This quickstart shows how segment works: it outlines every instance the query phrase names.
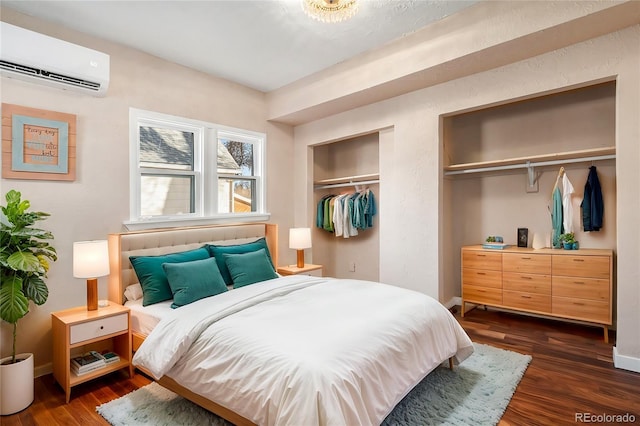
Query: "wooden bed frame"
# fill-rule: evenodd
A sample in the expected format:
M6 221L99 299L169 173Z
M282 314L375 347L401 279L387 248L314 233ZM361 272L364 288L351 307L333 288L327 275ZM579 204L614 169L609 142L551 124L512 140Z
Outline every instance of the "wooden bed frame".
M258 223L217 225L159 229L110 234L108 238L110 263L109 288L108 293L109 300L118 304L125 304L124 291L128 285L139 282L129 260L130 255L159 255L184 251L200 247L208 243L222 245L230 245L247 243L265 237L274 266L278 266L278 228L276 224ZM247 426L256 424L221 405L189 390L165 375L157 383L238 426ZM134 353L147 336L138 332L132 332L132 348ZM150 376L144 369L139 369Z

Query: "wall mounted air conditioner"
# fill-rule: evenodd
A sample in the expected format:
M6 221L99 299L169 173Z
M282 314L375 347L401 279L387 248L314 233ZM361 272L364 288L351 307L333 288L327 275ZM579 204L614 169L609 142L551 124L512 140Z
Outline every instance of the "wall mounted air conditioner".
M110 71L110 57L106 54L3 22L0 22L0 75L48 85L64 89L87 93L97 96L104 96L108 88Z

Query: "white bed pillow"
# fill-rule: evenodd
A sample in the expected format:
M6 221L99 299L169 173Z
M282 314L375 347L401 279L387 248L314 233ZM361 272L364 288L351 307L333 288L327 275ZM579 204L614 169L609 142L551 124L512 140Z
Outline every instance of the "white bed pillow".
M139 299L143 297L142 287L139 283L135 283L126 287L124 294L127 300L132 301L138 300Z

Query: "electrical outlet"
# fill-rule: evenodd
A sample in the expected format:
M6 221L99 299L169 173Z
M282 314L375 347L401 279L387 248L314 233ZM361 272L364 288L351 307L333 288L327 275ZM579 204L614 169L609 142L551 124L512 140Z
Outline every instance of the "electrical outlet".
M356 265L355 261L351 261L350 263L349 261L349 272L355 272L356 270Z

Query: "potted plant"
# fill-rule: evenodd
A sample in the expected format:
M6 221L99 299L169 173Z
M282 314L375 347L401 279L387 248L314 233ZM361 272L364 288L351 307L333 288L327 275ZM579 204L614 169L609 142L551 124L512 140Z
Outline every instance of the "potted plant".
M47 241L54 238L51 232L35 227L35 223L49 217L48 213L28 211L31 202L21 199L21 193L12 189L6 195L6 206L0 206L0 318L13 326L13 339L11 356L0 359L1 390L0 395L0 414L4 415L18 412L30 405L33 400L33 385L34 379L33 354L16 354L17 322L29 312L29 305L31 301L38 305L44 304L48 297L48 289L45 280L49 266L49 260L53 261L57 260L56 250Z
M575 239L574 233L566 233L564 234L563 234L559 237L561 242L562 242L563 246L566 250L570 250L575 248L575 244L577 243Z

